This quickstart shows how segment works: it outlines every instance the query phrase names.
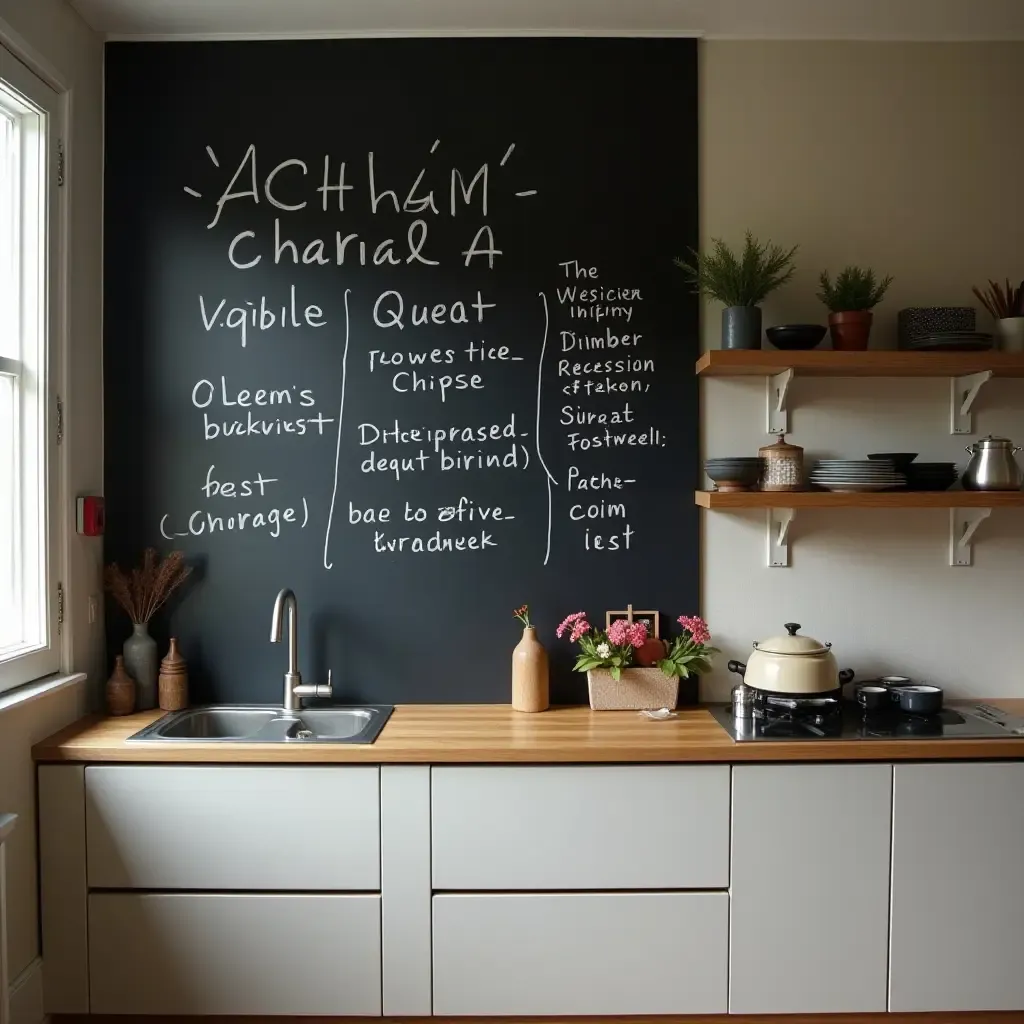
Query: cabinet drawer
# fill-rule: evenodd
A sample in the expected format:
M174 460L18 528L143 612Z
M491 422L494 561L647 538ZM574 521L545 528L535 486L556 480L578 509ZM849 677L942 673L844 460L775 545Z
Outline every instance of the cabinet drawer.
M95 1014L377 1015L381 1014L380 896L92 893L89 898L90 1011Z
M646 766L433 768L432 773L432 871L435 890L701 889L723 888L729 885L729 767L717 766Z
M379 769L374 768L171 766L98 766L86 768L86 801L88 881L91 888L266 890L379 890Z
M723 1013L727 1012L728 895L724 893L565 893L537 894L440 895L433 899L434 1015L614 1015Z

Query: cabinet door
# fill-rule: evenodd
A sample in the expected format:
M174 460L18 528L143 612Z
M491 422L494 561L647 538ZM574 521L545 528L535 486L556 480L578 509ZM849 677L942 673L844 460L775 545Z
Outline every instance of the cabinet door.
M131 766L88 766L86 776L88 881L90 888L224 890L377 890L380 886L379 770L375 767Z
M733 772L730 1005L731 1013L846 1013L886 1011L886 995L892 768L887 765L784 765L776 766L737 766Z
M612 1015L725 1013L727 1008L728 894L723 893L600 893L441 895L433 899L434 1015Z
M889 1006L890 1011L943 1011L1024 1010L1024 763L963 763L896 766L894 782L892 900Z
M432 877L435 890L712 889L728 886L729 767L705 766L470 767L432 768Z
M380 1015L381 1007L380 897L376 896L94 893L89 897L90 1010L96 1014L183 1015L205 1014L258 1015Z

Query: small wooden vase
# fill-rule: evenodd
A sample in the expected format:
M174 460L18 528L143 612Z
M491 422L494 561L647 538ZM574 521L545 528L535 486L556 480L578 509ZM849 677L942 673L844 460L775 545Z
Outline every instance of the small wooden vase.
M114 669L106 684L105 695L108 713L113 716L121 716L131 714L135 710L136 696L136 682L127 672L122 655L116 655Z
M522 638L513 651L512 660L512 706L514 711L532 713L546 711L549 706L549 669L547 652L537 638L535 627L529 626L524 628Z
M188 705L188 686L187 663L180 653L177 639L172 637L170 641L168 653L161 662L159 676L159 707L166 711L175 711L185 709Z

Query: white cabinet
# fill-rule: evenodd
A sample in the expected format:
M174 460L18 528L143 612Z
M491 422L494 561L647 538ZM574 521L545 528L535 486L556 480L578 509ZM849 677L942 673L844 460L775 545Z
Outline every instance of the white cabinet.
M727 887L729 879L729 766L633 766L567 767L444 767L432 769L432 876L435 890L709 889Z
M886 999L892 769L887 765L740 765L733 770L730 1001L731 1013L861 1013L886 1011Z
M381 1006L380 900L379 896L95 893L89 896L89 919L91 1012L95 1014L380 1015Z
M90 888L224 890L377 890L380 886L380 809L379 770L375 767L173 766L95 766L86 768L86 803L88 882Z
M938 1011L1024 1010L1024 763L909 764L895 767L894 786L889 1009L893 1011Z
M658 893L458 894L436 896L433 901L434 1015L618 1015L724 1013L727 1009L728 901L727 893Z

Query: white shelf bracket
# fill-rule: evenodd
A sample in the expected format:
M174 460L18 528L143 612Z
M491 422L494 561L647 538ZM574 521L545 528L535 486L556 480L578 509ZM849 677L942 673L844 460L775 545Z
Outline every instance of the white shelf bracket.
M950 400L951 434L969 434L973 432L971 409L983 385L993 377L993 371L987 370L972 374L950 378Z
M767 567L789 567L789 530L795 515L795 508L771 508L766 511L767 533Z
M796 372L791 368L766 378L767 398L767 433L772 434L784 433L788 432L788 410L787 401L789 388Z
M977 508L963 509L955 508L950 510L950 565L955 567L962 566L971 566L973 562L973 537L981 523L991 515L992 508Z

